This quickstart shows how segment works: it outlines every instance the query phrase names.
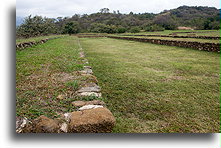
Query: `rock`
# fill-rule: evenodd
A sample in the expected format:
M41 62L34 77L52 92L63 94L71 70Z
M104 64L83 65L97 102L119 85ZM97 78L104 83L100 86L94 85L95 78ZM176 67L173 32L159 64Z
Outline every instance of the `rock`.
M75 101L71 103L73 104L72 105L76 107L80 107L85 105L85 101Z
M115 119L111 112L106 108L103 107L103 108L90 109L81 111L78 111L72 112L69 124L68 125L68 132L73 133L107 133L111 132L115 124Z
M91 66L83 66L84 69L91 69Z
M98 105L86 105L78 109L80 110L80 111L89 109L93 109L101 107L102 108L104 106Z
M62 123L60 128L61 132L67 133L68 129L68 127L67 123Z
M27 118L16 117L16 133L22 133L30 122Z
M69 122L71 114L72 113L66 113L65 112L64 117L67 122Z
M79 72L82 74L93 74L93 71L90 69L85 69Z
M101 97L101 93L91 92L81 92L83 93L78 93L78 96L84 97L89 96Z
M80 52L79 55L80 53L80 58L84 58L85 57L84 52Z
M101 90L99 86L95 84L94 86L83 87L78 90L77 93L88 92L100 92Z
M58 122L52 119L46 117L46 116L43 115L34 120L33 125L34 123L34 128L33 126L34 132L39 133L57 133L59 129Z
M58 94L57 99L62 100L66 97L63 95L59 95Z
M85 102L85 105L100 105L104 106L105 104L103 101L99 100L92 100L94 101L89 101Z
M103 101L99 100L95 100L91 101L76 101L72 102L73 106L77 107L81 107L85 105L100 105L104 106L105 104Z

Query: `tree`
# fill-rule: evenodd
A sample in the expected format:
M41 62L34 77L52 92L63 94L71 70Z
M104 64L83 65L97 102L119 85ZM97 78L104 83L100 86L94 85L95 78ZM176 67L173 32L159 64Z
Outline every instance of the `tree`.
M70 34L68 35L75 34L76 34L80 32L79 23L74 21L73 22L69 22L65 25L64 32L65 33Z
M101 10L100 8L100 13L109 13L109 8L102 8Z

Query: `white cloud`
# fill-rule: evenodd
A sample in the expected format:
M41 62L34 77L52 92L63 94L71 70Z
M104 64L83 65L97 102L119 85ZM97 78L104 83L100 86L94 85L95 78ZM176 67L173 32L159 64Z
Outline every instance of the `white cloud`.
M111 11L116 10L120 10L120 12L124 13L128 13L132 11L132 12L137 13L149 12L158 13L166 9L171 9L176 8L183 5L192 6L207 6L219 8L219 0L45 0L17 0L16 5L16 15L19 16L27 16L31 14L32 15L40 15L50 17L67 16L71 16L75 14L83 14L87 13L88 14L97 12L102 8L109 8Z

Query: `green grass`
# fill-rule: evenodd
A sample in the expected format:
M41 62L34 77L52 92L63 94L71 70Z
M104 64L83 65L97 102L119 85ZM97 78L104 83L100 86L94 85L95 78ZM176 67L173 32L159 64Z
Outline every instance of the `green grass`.
M139 35L137 34L146 35L168 35L172 33L181 32L195 32L193 33L177 33L177 35L185 36L190 34L194 34L198 36L220 36L220 31L218 30L166 30L162 31L152 32L147 32L143 31L138 33L125 33L120 35L129 34L135 34Z
M219 40L209 39L205 39L191 38L179 38L165 37L154 37L140 36L124 36L122 37L127 37L140 38L155 39L167 40L182 41L194 42L209 43L217 43L221 42Z
M219 58L219 54L215 53L211 53L184 48L175 47L130 41L121 40L106 38L92 39L94 38L80 38L82 48L86 50L86 57L93 68L94 75L96 76L102 89L102 96L107 99L107 105L116 118L117 122L113 132L128 133L157 133L161 132L165 133L170 132L206 133L211 132L219 132L220 125L219 116L219 89L220 85L219 76L220 69Z
M73 107L71 106L71 102L78 99L73 92L77 89L80 84L76 71L82 69L83 65L79 57L78 44L76 38L71 36L65 36L67 37L51 40L47 42L30 48L27 48L21 51L16 51L16 114L19 116L24 116L32 119L37 117L40 115L45 115L52 118L57 117L61 114L68 111L73 111ZM57 98L58 95L63 95L64 97L63 101Z
M66 35L50 35L48 36L41 36L37 37L25 38L20 38L16 39L16 44L26 42L35 42L39 41L43 39L57 37L62 37Z

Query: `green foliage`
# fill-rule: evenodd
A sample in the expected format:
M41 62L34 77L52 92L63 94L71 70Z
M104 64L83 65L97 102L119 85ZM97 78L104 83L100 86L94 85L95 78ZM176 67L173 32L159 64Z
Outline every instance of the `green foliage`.
M42 16L27 17L22 25L16 28L16 37L31 37L43 35L54 34L59 34L64 33L73 34L81 32L109 33L138 32L138 28L152 31L165 29L168 30L175 30L178 26L191 27L199 30L206 29L219 29L219 22L220 18L219 13L219 9L211 7L196 7L182 6L176 9L168 10L162 12L158 14L148 13L137 13L131 12L128 14L122 14L118 11L113 11L112 14L108 8L102 8L99 12L90 14L78 15L76 14L71 17L58 17L57 19L45 18L40 17ZM148 28L148 24L152 24ZM159 26L151 26L154 24Z
M124 33L128 30L124 27L120 26L118 28L117 26L116 33Z
M145 27L145 31L153 32L156 31L164 31L165 29L163 27L156 24L152 25L149 25Z
M129 31L129 32L134 33L139 33L140 32L140 28L138 27L132 27Z
M75 21L71 22L66 23L64 30L64 33L66 33L70 35L72 34L76 34L80 32L79 23Z
M55 20L54 19L46 18L46 17L44 18L40 16L37 16L31 17L31 15L26 18L25 17L24 23L20 26L16 28L16 36L19 37L24 37L26 38L38 36L51 34L56 33L56 27L54 23Z
M117 31L117 27L114 25L107 25L99 23L93 23L90 28L90 32L99 33L116 33Z

